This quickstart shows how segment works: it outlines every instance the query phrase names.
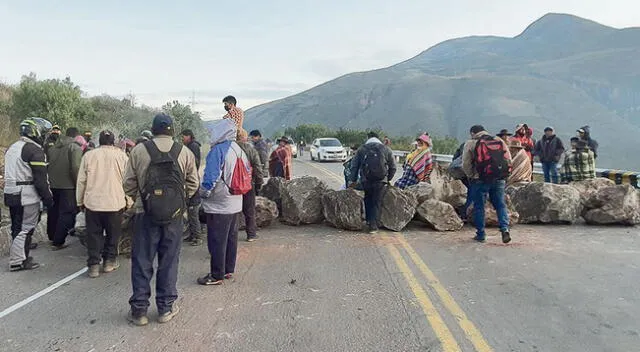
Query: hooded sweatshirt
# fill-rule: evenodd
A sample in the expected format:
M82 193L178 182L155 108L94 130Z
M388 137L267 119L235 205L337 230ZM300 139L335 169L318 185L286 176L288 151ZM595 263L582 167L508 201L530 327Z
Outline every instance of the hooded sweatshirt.
M202 185L202 189L206 191L211 191L211 195L207 198L203 199L202 206L205 213L212 214L235 214L242 211L242 195L233 195L230 193L229 186L231 184L237 160L241 158L244 164L249 165L247 156L235 141L237 134L235 125L232 120L224 119L210 129L210 135L211 149L207 156Z
M72 137L63 136L59 138L55 145L47 150L48 172L51 189L66 189L68 190L75 189L79 172L81 160L83 155L81 147L75 143Z

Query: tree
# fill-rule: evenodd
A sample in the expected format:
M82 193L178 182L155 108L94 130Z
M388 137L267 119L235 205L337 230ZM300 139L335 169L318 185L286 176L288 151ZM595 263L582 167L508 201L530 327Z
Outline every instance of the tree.
M87 100L82 98L82 92L80 88L72 82L69 76L63 80L57 79L38 80L35 74L32 73L27 76L23 76L21 82L15 89L12 95L12 118L17 121L34 116L46 118L52 122L61 125L61 128L87 124L91 119L93 112Z
M174 120L174 132L179 133L185 129L191 129L198 140L206 141L208 138L200 113L192 111L190 106L181 104L179 101L175 100L167 103L162 107L162 111L171 116Z

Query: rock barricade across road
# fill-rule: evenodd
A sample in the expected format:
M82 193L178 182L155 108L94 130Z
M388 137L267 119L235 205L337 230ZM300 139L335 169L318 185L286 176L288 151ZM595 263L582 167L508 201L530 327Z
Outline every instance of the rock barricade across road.
M417 209L417 218L428 225L436 231L458 231L463 227L464 223L457 214L453 206L447 203L433 199L431 199L422 203Z
M604 188L614 186L616 182L606 178L598 177L596 178L582 181L574 182L569 183L570 186L578 190L580 194L582 203L585 204L590 197L601 189Z
M496 210L488 199L485 203L485 227L498 227L499 223ZM505 200L509 217L509 225L512 226L519 223L519 214L515 208L513 204L509 195L505 195ZM474 207L473 203L467 210L467 216L470 221L474 223L473 217Z
M261 196L256 196L256 223L259 228L264 228L269 226L279 217L279 212L276 203L266 198ZM246 229L245 219L243 215L241 214L239 219L240 223L240 229Z
M259 195L264 197L276 203L276 204L280 212L282 209L282 204L281 200L282 196L283 186L285 182L285 179L280 177L271 177L261 189Z
M450 204L456 208L463 206L465 204L467 193L467 188L460 180L456 180L451 177L446 168L443 167L438 164L435 164L430 177L430 183L433 189L433 198Z
M326 184L317 177L304 176L305 177L297 178L285 182L281 185L282 221L287 224L296 226L302 224L313 224L322 223L324 219L322 200L322 196L327 192L328 188Z
M418 204L416 197L407 191L404 191L396 187L389 186L385 189L380 210L380 222L382 226L390 230L398 232L403 230L412 219L414 218Z
M337 191L330 190L325 193L322 198L323 212L326 222L332 226L341 229L355 231L359 231L363 229L363 220L364 216L363 201L363 193L352 189Z
M635 225L640 223L640 202L638 198L638 192L632 185L617 185L601 188L592 194L585 203L585 208L582 215L585 220L588 224L608 224Z
M519 213L520 217L519 222L524 224L533 223L566 224L571 224L576 222L580 217L583 207L581 200L580 193L574 188L568 185L560 185L547 183L533 182L522 187L507 192L511 197L515 210Z

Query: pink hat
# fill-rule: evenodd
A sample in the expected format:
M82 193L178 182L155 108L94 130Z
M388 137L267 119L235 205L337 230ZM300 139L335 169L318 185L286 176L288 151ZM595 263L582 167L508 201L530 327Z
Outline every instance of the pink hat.
M420 141L421 141L430 146L432 145L432 142L430 136L427 134L423 134L420 136L415 140Z

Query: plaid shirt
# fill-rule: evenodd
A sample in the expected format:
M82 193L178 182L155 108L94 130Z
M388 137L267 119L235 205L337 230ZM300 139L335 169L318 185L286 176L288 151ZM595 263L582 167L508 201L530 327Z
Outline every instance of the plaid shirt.
M410 186L418 184L420 182L417 177L416 172L410 167L405 167L404 170L402 177L396 181L395 186L401 189L404 189Z
M595 166L595 160L594 153L588 149L582 149L578 150L574 149L565 154L565 159L563 167L563 179L567 182L572 182L595 178L596 177Z
M230 109L226 115L224 115L223 119L231 119L235 124L239 132L242 127L244 117L244 113L242 109L234 106Z

